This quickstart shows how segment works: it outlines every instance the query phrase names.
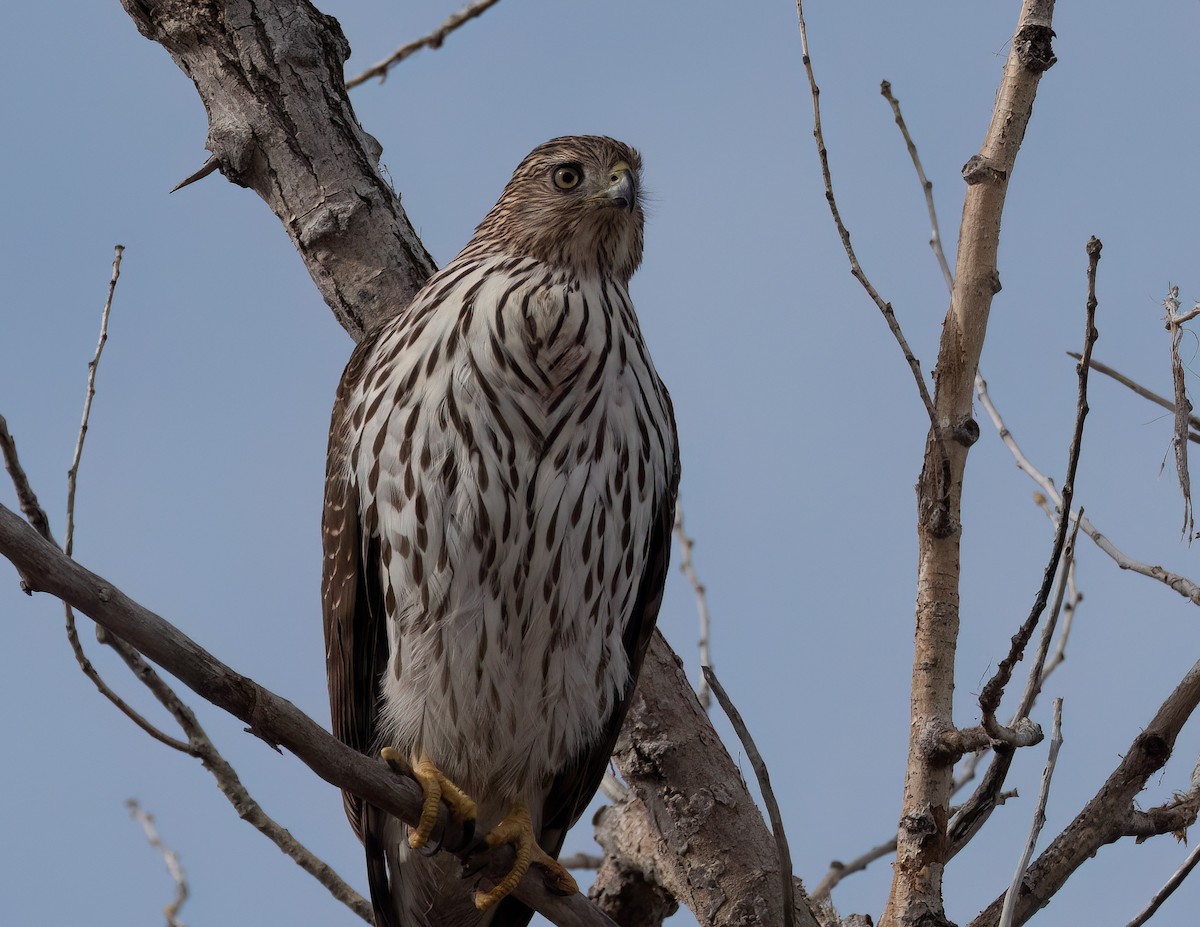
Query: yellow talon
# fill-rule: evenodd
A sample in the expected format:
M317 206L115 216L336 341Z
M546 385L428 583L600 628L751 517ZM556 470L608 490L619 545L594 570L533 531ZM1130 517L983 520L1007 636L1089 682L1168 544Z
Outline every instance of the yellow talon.
M391 747L381 749L381 758L411 775L421 787L423 792L423 802L419 823L415 829L410 829L409 844L412 849L420 849L426 846L438 819L438 804L444 800L453 813L463 822L474 821L477 811L475 802L453 782L442 773L427 755L421 754L414 765L403 754Z
M547 869L551 878L553 890L562 894L573 894L579 890L573 877L553 858L543 850L534 838L530 813L527 805L522 801L513 805L508 814L483 840L490 849L507 844L514 846L516 853L514 864L502 880L489 891L476 893L474 901L478 910L485 911L510 894L516 887L534 862Z

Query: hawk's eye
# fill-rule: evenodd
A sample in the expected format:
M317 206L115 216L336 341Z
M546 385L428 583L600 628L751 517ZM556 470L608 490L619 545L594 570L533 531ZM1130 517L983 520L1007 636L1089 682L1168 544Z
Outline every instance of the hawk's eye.
M582 178L582 170L576 165L561 165L554 170L553 177L554 182L557 187L562 190L569 190L575 188L579 183Z

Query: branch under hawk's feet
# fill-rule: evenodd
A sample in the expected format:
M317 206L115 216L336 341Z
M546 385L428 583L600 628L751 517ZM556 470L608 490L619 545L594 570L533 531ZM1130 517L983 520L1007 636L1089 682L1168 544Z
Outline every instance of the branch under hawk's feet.
M528 805L523 801L518 801L510 808L508 813L480 842L480 848L492 849L505 845L511 845L517 854L512 868L491 890L477 892L474 899L476 908L484 912L511 893L521 881L533 862L547 870L546 886L556 893L564 895L577 893L578 886L574 878L559 862L544 851L538 843L533 833L531 817Z
M417 827L409 829L409 846L418 851L427 845L438 818L439 803L444 800L449 808L462 822L466 841L470 841L477 813L476 803L452 781L446 777L423 752L415 762L411 762L399 751L391 747L384 747L379 754L385 761L409 775L421 786L424 796L421 814Z

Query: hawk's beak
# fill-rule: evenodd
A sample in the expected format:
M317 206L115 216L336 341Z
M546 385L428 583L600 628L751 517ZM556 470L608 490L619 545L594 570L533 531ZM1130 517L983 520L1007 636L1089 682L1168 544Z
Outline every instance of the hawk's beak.
M602 198L609 203L632 212L636 208L638 200L637 175L627 162L622 161L612 168L608 178L610 185L602 194Z

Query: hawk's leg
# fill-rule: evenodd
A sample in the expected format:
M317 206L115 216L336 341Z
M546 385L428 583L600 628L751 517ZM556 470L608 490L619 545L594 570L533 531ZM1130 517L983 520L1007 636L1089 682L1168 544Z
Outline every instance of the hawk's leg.
M444 800L449 808L464 824L464 830L471 830L476 816L476 803L440 771L427 755L421 753L415 763L408 760L403 754L391 747L381 749L381 757L390 764L395 765L411 775L421 787L424 795L421 815L417 827L409 830L409 844L412 849L420 849L426 846L438 818L439 803Z
M483 838L483 843L490 849L510 843L516 851L516 860L504 878L489 891L475 893L475 907L481 911L487 910L512 892L520 882L533 862L546 869L549 875L548 884L555 892L562 894L572 894L578 891L577 883L567 870L541 848L534 837L529 809L525 801L519 801L512 806L504 819Z

